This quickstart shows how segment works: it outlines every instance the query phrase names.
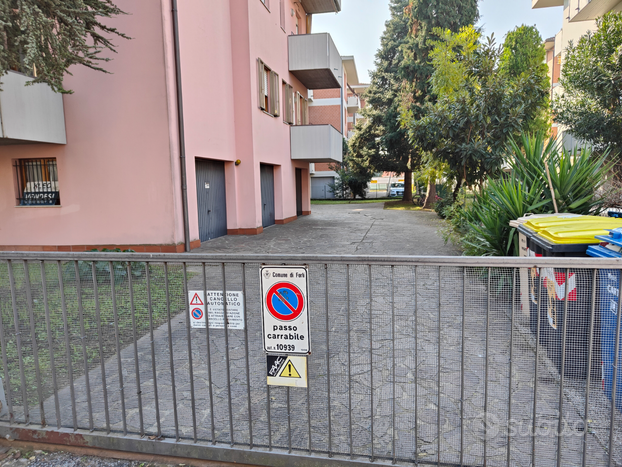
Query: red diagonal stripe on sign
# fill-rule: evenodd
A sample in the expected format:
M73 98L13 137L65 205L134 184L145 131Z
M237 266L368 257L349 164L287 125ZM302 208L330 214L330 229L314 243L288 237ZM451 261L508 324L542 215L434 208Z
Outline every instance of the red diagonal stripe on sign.
M286 299L280 294L278 290L274 292L280 300L289 308L292 313L296 313L296 311Z

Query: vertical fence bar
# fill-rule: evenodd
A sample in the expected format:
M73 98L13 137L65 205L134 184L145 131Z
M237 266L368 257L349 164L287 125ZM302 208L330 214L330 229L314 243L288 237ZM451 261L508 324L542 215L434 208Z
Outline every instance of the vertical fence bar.
M373 394L374 390L373 379L373 307L372 278L372 269L371 265L368 265L369 283L369 327L370 349L370 402L371 424L371 454L370 459L373 463L375 459L374 452L374 403Z
M214 446L215 443L215 422L214 415L213 392L212 382L211 359L210 334L209 308L207 297L206 263L202 262L203 293L204 297L206 320L206 360L208 379L208 389L210 408L211 441Z
M84 321L84 312L82 296L81 279L78 261L74 261L74 267L76 278L76 288L78 304L80 335L84 365L85 391L86 389L87 404L89 420L89 430L93 432L94 428L90 384L89 369L86 345L86 335Z
M330 339L329 316L329 294L328 271L328 264L324 264L325 272L325 302L326 318L325 322L326 338L326 354L327 376L327 404L328 426L328 458L332 457L332 425L331 402L331 394L330 361Z
M60 429L61 424L60 411L60 407L58 395L58 390L56 376L56 369L54 355L54 346L51 331L50 313L47 289L47 284L45 270L45 264L41 260L40 265L42 281L42 287L45 313L46 329L47 334L50 363L50 369L52 378L57 428ZM2 323L2 319L0 316L0 341L2 342L3 356L3 361L5 372L5 377L8 375L4 340L4 336ZM7 392L9 397L8 402L11 413L11 421L12 419L12 415L10 395L10 388ZM10 382L7 379L7 384Z
M64 282L63 282L61 265L60 261L57 261L57 270L59 282L59 286L61 297L61 303L63 322L65 341L65 346L67 361L67 365L70 387L70 391L74 430L77 430L77 413L75 399L75 390L74 386L72 362L70 346L70 337L68 323L66 302L64 290Z
M134 299L132 273L132 263L128 261L127 266L128 283L130 302L130 307L132 327L134 354L137 400L139 413L140 435L144 437L144 418L142 402L142 397L139 360L138 353L138 343L137 345L138 338L136 332L136 313Z
M541 320L540 317L541 307L542 279L537 272L533 280L538 280L538 288L537 286L538 293L536 310L537 308L536 341L535 363L534 374L534 396L532 420L532 454L531 465L535 467L536 435L537 409L538 372L540 341Z
M619 360L621 324L622 318L622 297L618 296L618 303L617 318L614 351L613 379L612 382L611 407L610 423L609 436L610 436L609 443L609 466L612 467L616 464L613 463L614 439L614 434L617 391L617 380ZM618 271L620 275L622 275L622 271Z
M351 338L350 306L350 265L346 264L346 316L347 324L346 322L347 338L348 360L348 406L349 428L349 455L351 459L353 456L353 437L352 414L352 392L351 388L352 384L351 373Z
M562 326L562 338L561 361L560 376L559 399L559 413L557 437L558 442L557 451L557 467L561 467L562 457L562 449L563 435L562 431L563 421L563 408L564 386L565 369L566 347L567 323L569 292L568 287L569 271L566 267L565 278L564 305L564 312Z
M95 314L97 329L98 342L102 382L103 397L105 417L106 429L107 434L111 432L110 425L110 421L108 401L106 376L105 363L105 359L103 347L103 343L101 321L101 317L96 266L93 261L91 266L92 270L93 286L95 310Z
M267 404L266 409L267 415L268 441L268 445L269 451L272 451L272 441L271 418L271 387L269 384L266 389L268 390L266 391L267 397Z
M589 418L589 410L591 377L593 352L594 326L596 311L597 280L598 274L598 269L593 270L592 286L591 309L589 331L588 357L586 379L586 393L584 411L584 427L583 444L582 467L586 467L587 463L587 438L589 430L588 422Z
M118 310L116 296L116 287L113 261L109 261L110 279L111 292L113 311L113 315L115 335L115 343L116 349L118 370L120 398L122 414L123 434L127 436L127 423L125 406L124 385L121 354L119 329Z
M461 381L460 385L461 389L460 402L460 466L462 467L464 462L464 394L465 390L464 383L465 361L465 328L466 306L466 284L467 270L465 266L463 269L463 292L461 332Z
M250 366L249 361L248 328L248 314L246 308L246 297L247 293L246 280L246 264L242 263L242 295L244 314L244 332L245 354L245 359L247 379L247 401L249 420L249 449L253 449L253 436L251 394Z
M192 347L192 340L189 307L189 290L187 276L187 262L182 263L183 272L184 300L185 307L184 312L186 324L188 355L188 362L190 385L191 405L193 429L193 440L196 444L198 440L196 410L194 381L193 370ZM208 322L208 316L204 317Z
M437 305L438 321L437 337L438 341L437 366L437 465L441 466L441 337L442 339L441 330L441 314L442 282L441 283L442 275L442 269L439 265L438 272L438 301Z
M20 377L22 397L24 415L26 424L27 426L30 422L28 403L27 390L23 360L21 337L21 333L19 323L19 317L17 303L14 274L13 271L13 264L10 259L8 262L8 270L11 294L16 342L19 369L20 373ZM9 380L6 384L10 384Z
M179 433L178 412L177 403L176 385L175 380L174 357L172 335L171 310L170 299L169 282L168 263L164 261L165 290L167 313L168 340L169 346L170 367L171 375L171 385L175 430L176 441L179 442L180 438Z
M156 363L155 344L153 329L153 305L151 291L150 262L145 264L146 272L147 296L148 300L147 303L148 309L150 336L150 344L152 368L153 383L156 426L156 438L160 438L162 434L161 429L161 425L159 403Z
M490 318L491 296L491 282L492 268L488 267L487 301L485 337L485 368L484 391L484 412L486 419L484 425L484 466L487 462L487 447L488 425L488 382L489 360L489 330Z
M9 413L9 423L12 424L14 420L14 414L12 400L12 393L11 388L12 386L8 370L7 347L5 337L2 313L0 313L0 343L2 351L3 369L5 381L7 402ZM60 429L60 422L58 408L58 401L57 404L57 418L58 426ZM57 401L56 384L54 385L56 401ZM55 381L55 376L53 371L53 377ZM52 368L53 366L53 359L52 361ZM47 299L46 304L47 306Z
M41 383L41 378L39 360L38 347L36 333L34 312L28 262L24 260L25 284L26 288L27 306L29 316L31 333L31 337L33 349L33 356L35 368L35 373L38 397L39 401L40 419L42 427L46 425L45 418L44 404L43 391Z
M288 436L288 453L290 453L291 455L292 450L292 446L291 423L291 418L290 395L290 387L286 387L286 396L287 414Z
M414 449L415 465L419 465L418 438L418 398L417 394L418 382L418 341L417 336L418 326L417 322L418 316L418 303L419 303L417 294L418 274L418 268L416 265L414 268L414 344L414 417Z
M507 466L511 465L511 442L510 429L512 421L512 382L513 360L513 334L515 322L515 317L516 311L515 307L516 299L516 285L517 269L513 268L511 303L510 341L509 366L508 389L508 423L507 430L508 428L507 443Z
M224 318L225 355L226 361L226 371L228 394L229 425L230 429L230 443L232 447L234 444L233 412L232 409L231 382L230 367L229 338L228 332L229 328L227 295L226 278L226 268L225 263L221 263L222 276L223 292Z
M391 269L391 318L392 328L391 332L392 344L392 433L392 463L396 465L396 418L395 411L396 389L396 369L395 346L395 308L394 285L394 267L392 264Z

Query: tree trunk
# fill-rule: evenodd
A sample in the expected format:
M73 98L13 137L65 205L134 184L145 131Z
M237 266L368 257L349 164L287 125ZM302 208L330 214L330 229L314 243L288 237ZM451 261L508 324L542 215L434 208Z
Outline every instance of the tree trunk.
M428 185L425 202L423 208L426 209L432 209L436 200L436 180L434 177L430 177L428 181Z
M404 179L404 190L403 201L412 203L413 198L412 187L412 173L409 169L405 172Z
M461 176L459 175L458 174L457 182L456 186L453 192L453 201L456 202L457 198L458 195L461 188L462 184L463 181Z

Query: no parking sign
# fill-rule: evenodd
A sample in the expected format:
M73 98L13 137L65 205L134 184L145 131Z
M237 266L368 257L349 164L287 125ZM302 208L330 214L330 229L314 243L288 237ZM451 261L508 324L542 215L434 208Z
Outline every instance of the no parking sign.
M310 353L308 298L308 268L304 266L262 266L261 273L263 324L263 337L264 349L267 353L276 354L307 355Z

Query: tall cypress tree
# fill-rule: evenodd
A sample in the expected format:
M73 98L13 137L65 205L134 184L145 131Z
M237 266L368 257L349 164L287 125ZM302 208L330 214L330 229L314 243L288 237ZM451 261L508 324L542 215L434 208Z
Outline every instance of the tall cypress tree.
M405 97L409 112L415 112L429 97L428 81L434 71L427 58L432 47L428 41L433 38L433 29L438 27L458 31L460 27L474 23L478 18L477 0L390 0L391 17L386 23L375 62L376 68L372 73L371 83L366 95L368 105L363 113L367 120L358 130L351 143L353 157L366 159L371 166L379 170L405 173L404 201L412 201L412 170L418 167L421 162L420 155L409 142L407 130L402 126L400 116L404 109Z
M433 31L438 28L458 32L462 27L474 24L479 19L478 0L410 0L406 13L409 20L409 33L407 39L401 46L404 57L399 69L399 74L403 81L402 94L402 111L407 114L410 119L419 119L423 113L423 105L433 99L430 87L430 80L434 69L428 56L433 48L432 41L438 38ZM435 199L435 180L430 179L428 185L428 193L426 198L425 207L430 208ZM420 154L413 155L420 159Z

